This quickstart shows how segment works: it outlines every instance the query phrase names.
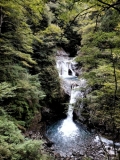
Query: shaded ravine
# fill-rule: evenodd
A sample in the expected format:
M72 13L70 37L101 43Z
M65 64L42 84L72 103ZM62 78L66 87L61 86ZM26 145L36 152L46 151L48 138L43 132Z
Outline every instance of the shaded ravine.
M54 143L54 147L59 154L60 152L60 155L65 156L71 155L72 152L82 150L82 147L86 146L92 136L82 124L77 124L77 123L73 121L73 112L75 103L78 98L83 98L83 94L80 89L86 86L86 83L84 79L79 80L75 74L75 73L72 68L72 64L71 60L63 58L62 59L58 58L60 59L57 62L57 66L59 74L63 82L63 87L66 93L70 95L70 99L68 107L67 116L67 118L59 121L48 127L47 132L46 134L49 139Z
M78 79L75 73L74 69L76 64L74 63L72 58L70 58L65 55L66 56L61 56L57 57L57 64L56 66L58 70L58 72L62 82L62 86L61 86L64 90L70 97L69 103L68 105L67 118L58 121L47 128L46 135L53 144L52 148L63 157L67 157L71 156L74 152L78 152L82 155L88 154L88 156L92 154L94 158L97 154L96 160L100 158L101 158L105 157L105 153L103 148L101 144L101 140L106 148L110 148L113 144L113 142L105 138L101 137L100 138L94 134L89 132L83 124L76 122L73 121L73 117L74 105L76 102L78 98L81 99L84 97L83 88L87 87L86 86L86 81L83 79ZM110 155L114 155L114 151L113 150L109 150L105 149ZM78 112L80 112L80 108L82 107L82 101L80 105L79 104ZM119 145L119 143L115 145Z

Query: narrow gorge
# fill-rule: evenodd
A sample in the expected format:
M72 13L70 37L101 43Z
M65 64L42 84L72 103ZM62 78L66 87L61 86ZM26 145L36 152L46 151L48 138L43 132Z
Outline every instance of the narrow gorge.
M75 109L80 118L81 114L81 110L83 106L83 104L82 100L84 97L84 91L86 87L86 83L87 83L85 79L79 79L76 75L75 69L76 69L77 64L74 60L74 58L69 57L66 52L62 50L57 53L56 61L56 65L61 81L61 87L64 89L65 93L69 95L69 102L70 103L66 104L67 112L66 110L67 117L64 119L59 120L51 125L47 127L46 135L53 144L52 147L54 151L55 149L55 153L60 153L58 154L62 157L74 157L77 153L77 158L88 154L88 156L93 155L90 157L96 157L96 160L100 158L105 158L104 150L103 145L110 156L114 155L114 150L112 147L113 143L112 141L105 138L96 134L95 132L91 133L87 128L87 127L77 120L73 121L73 114ZM78 100L80 100L77 106L75 105ZM120 146L116 142L116 146Z
M80 89L85 86L86 83L84 79L79 80L73 70L73 66L75 65L72 58L69 58L67 55L66 58L63 51L63 56L57 57L57 68L62 82L62 86L66 93L70 95L70 98L68 106L67 114L67 118L65 119L63 119L57 122L48 128L47 133L47 135L51 141L55 144L55 147L60 154L66 156L66 155L70 155L74 150L74 153L77 149L77 151L83 146L84 146L87 141L88 138L89 140L90 134L82 124L78 124L73 121L73 113L75 102L76 102L78 98L83 97L83 94Z

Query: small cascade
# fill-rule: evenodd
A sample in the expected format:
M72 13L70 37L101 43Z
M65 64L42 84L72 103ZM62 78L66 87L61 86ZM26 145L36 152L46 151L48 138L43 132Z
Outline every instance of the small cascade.
M75 72L74 71L73 59L66 57L57 57L56 60L57 58L56 63L56 65L59 75L62 80L62 84L61 86L68 95L71 96L71 87L73 83L77 83L75 82L79 80L78 79Z
M63 78L71 76L75 76L75 73L72 68L72 64L70 60L66 60L60 59L58 60L57 61L57 67L59 75L60 76L65 77Z

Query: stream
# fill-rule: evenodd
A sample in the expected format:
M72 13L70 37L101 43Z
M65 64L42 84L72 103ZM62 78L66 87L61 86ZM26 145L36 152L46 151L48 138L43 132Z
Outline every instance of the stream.
M94 134L89 132L83 124L73 121L73 117L74 105L79 97L80 98L82 99L84 97L83 88L87 87L86 86L86 81L83 79L78 79L74 70L74 69L76 65L72 58L70 58L63 53L63 56L58 56L56 62L56 66L58 70L58 72L62 82L62 86L65 92L70 96L67 113L67 118L65 119L60 120L50 126L48 126L47 130L46 135L54 144L53 146L57 153L58 153L63 157L72 155L73 152L79 152L84 154L87 147L88 149L90 145L93 145L93 143L98 144L100 143L100 139L101 139L103 143L107 146L109 146L113 144L113 142L107 139L102 137L99 139L99 137ZM81 104L80 103L79 108L82 108L82 101ZM111 151L111 154L113 154L113 151ZM80 112L80 109L77 111Z

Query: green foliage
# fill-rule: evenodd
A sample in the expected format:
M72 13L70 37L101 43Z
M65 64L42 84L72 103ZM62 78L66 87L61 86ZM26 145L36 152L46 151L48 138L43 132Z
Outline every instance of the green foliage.
M49 26L44 27L44 30L42 27L42 30L38 31L34 37L33 47L34 51L34 55L33 56L36 61L38 65L39 66L34 66L36 67L30 70L33 72L35 72L39 74L39 79L41 83L42 90L45 92L46 96L46 98L45 99L48 104L51 103L52 103L58 99L63 95L61 95L60 82L58 77L58 73L55 67L55 53L57 48L57 44L62 42L66 44L67 40L66 38L61 39L61 37L64 31L57 25L53 23L48 22ZM46 20L48 21L48 19Z
M111 10L106 11L104 16L102 17L101 22L101 29L104 33L105 30L105 32L109 32L113 31L116 26L117 26L119 19L118 12L111 9Z
M27 23L27 19L25 15L25 10L24 6L20 0L19 2L19 0L15 2L11 0L12 1L7 2L3 2L0 4L1 8L0 13L1 11L1 31L0 31L2 43L1 44L0 53L14 56L14 60L16 57L16 59L20 58L25 61L26 61L27 65L29 63L35 64L35 61L33 61L30 54L33 52L32 49L32 43L33 37L32 32L28 24Z
M88 80L88 84L92 89L90 95L92 97L90 101L94 101L93 105L98 107L98 112L101 105L105 110L107 107L112 108L116 108L115 112L117 113L119 109L119 82L120 72L119 74L120 64L119 60L120 56L120 40L119 35L120 25L119 21L120 17L118 13L118 6L114 6L116 1L106 0L108 1L94 1L96 0L86 1L72 0L52 1L33 0L27 1L15 0L6 1L2 0L0 3L0 44L1 42L0 53L0 102L3 109L9 114L21 121L29 121L30 117L32 117L34 113L38 111L43 101L50 103L57 101L62 97L61 92L60 83L55 65L55 53L58 46L63 47L69 52L71 56L75 55L81 44L80 53L75 60L80 64L84 72L83 76ZM100 105L97 100L102 100ZM113 100L112 104L108 103ZM108 96L108 100L104 98Z
M5 82L1 82L3 83L0 83L0 99L5 98L12 97L16 96L14 92L17 88L16 86L14 87L12 87L10 83Z
M51 159L40 152L41 142L37 141L25 140L14 123L5 116L10 115L15 122L26 126L34 115L42 105L51 104L54 102L60 103L62 95L60 86L60 82L57 71L55 67L55 52L58 47L62 47L73 56L77 53L79 47L81 47L76 60L84 70L83 76L88 80L88 88L92 88L91 89L85 100L89 114L90 121L100 123L106 123L110 128L114 121L115 126L118 130L120 127L120 119L119 115L120 109L119 101L120 97L120 49L120 23L119 8L117 4L115 5L116 0L99 1L93 0L88 1L70 0L53 1L41 0L27 0L23 1L19 0L1 0L0 5L0 103L1 107L0 111L0 115L5 115L0 117L0 159L23 160Z
M92 9L87 15L82 22L82 28L81 30L83 31L82 42L81 41L82 46L76 59L76 60L80 65L84 71L83 76L87 80L88 84L88 88L92 88L86 98L86 103L87 107L86 112L87 110L89 117L90 115L89 122L96 124L101 124L106 126L111 130L117 129L120 128L118 114L120 111L119 105L120 89L119 80L120 76L119 65L119 56L120 51L118 48L120 47L119 38L119 31L118 33L119 27L117 31L117 26L119 26L119 20L120 17L117 11L109 9L110 10L101 10L94 12L99 6L98 6ZM108 3L110 2L105 2Z
M82 10L79 3L81 2L77 1L71 1L65 0L63 1L49 2L48 5L53 14L55 18L53 19L53 23L57 24L60 28L62 28L61 41L59 41L57 45L64 48L65 50L71 54L71 56L75 55L77 51L77 46L80 45L81 37L80 33L78 32L79 28L78 17L80 11Z
M45 42L41 45L39 45L39 41L38 40L36 44L35 42L35 51L33 51L37 54L35 54L35 58L37 58L37 63L39 64L39 68L35 68L35 70L38 74L39 72L39 79L41 83L42 90L45 92L46 96L46 98L45 98L47 103L53 103L51 102L55 101L61 97L60 81L58 75L58 73L55 67L55 62L53 46L52 41L51 39L50 43L51 43L48 47L48 44L45 44ZM48 38L50 41L49 37L48 35ZM42 49L42 53L40 52ZM54 39L53 42L55 43ZM47 50L45 49L46 47L47 49Z
M40 160L45 159L43 160L48 160L53 159L49 156L41 153L42 145L43 142L40 140L34 140L24 139L24 137L18 129L16 125L5 116L0 116L0 156L1 160L7 160L5 159L16 160Z
M41 145L42 144L40 140L39 141L37 140L32 141L34 140L27 140L29 141L25 141L25 142L20 144L17 146L16 147L16 154L13 155L14 159L19 159L24 158L26 160L33 160L33 159L37 160L41 158L42 157L40 153Z
M26 120L26 124L30 120L36 111L39 110L40 106L39 101L43 99L45 96L44 92L42 91L40 83L38 77L38 75L34 75L34 76L29 74L27 69L26 69L19 65L15 63L13 63L13 61L10 55L8 56L1 56L1 64L0 68L1 76L0 81L1 79L1 101L2 99L1 104L6 111L11 115L12 115L18 119L25 120Z
M63 32L60 27L54 24L50 24L46 29L37 33L37 39L35 40L39 40L41 46L39 47L41 47L45 50L45 48L42 47L47 47L46 49L47 49L55 47L57 43L59 43L61 39L61 36Z
M42 84L42 86L44 90L47 95L46 100L47 98L47 102L51 103L51 101L56 99L60 97L61 96L60 93L61 95L60 90L60 85L59 78L56 77L58 77L58 73L57 72L52 66L49 66L47 67L42 71L40 75L40 79Z

